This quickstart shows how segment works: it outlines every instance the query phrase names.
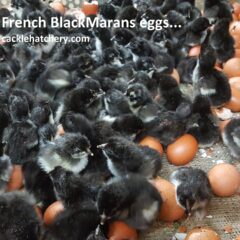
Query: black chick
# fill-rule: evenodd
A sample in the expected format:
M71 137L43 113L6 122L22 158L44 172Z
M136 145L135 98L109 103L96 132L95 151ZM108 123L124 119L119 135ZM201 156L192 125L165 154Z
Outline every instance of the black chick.
M85 181L81 176L65 170L61 167L56 167L52 172L51 170L50 174L54 187L56 193L58 198L62 201L67 208L72 208L72 209L89 207L93 207L94 205L94 199L96 198L97 192L98 189L90 186L90 184L86 182Z
M192 47L192 46L201 45L205 39L207 35L207 30L210 25L210 24L207 18L203 17L200 17L191 22L187 28L187 32L185 42L186 45Z
M215 68L216 56L215 58L214 50L208 45L205 42L202 46L200 55L196 66L193 73L193 84L195 92L195 96L200 94L208 97L212 106L220 106L229 101L231 97L231 91L228 79L224 74L216 69Z
M112 47L108 48L105 48L103 51L103 62L106 64L110 64L114 66L120 67L123 66L122 59L121 55L120 57L120 52L116 49Z
M158 152L154 150L147 147L143 147L139 146L123 137L119 137L110 137L107 143L98 146L103 152L107 160L107 164L109 169L113 175L117 177L124 176L129 173L137 173L142 175L148 178L156 177L157 174L161 167L161 158Z
M159 74L155 73L152 77L156 78L159 84L159 88L160 102L167 110L176 110L176 109L184 100L184 98L181 92L178 84L176 80L172 77L168 75Z
M124 114L124 115L117 117L115 121L113 122L112 127L114 130L118 132L123 136L129 139L130 140L135 140L136 136L143 130L144 126L144 125L141 119L140 119L136 116L132 114Z
M164 0L160 8L162 13L165 15L166 14L171 10L175 9L175 8L177 4L177 0Z
M0 232L7 235L9 239L28 240L35 240L39 239L40 235L40 226L39 219L34 208L35 201L30 195L23 192L7 192L9 193L4 193L0 195L0 222L1 220Z
M196 138L198 142L200 147L204 148L206 147L210 147L215 143L217 142L220 136L218 125L216 120L212 113L211 106L208 98L201 95L198 95L194 100L192 106L192 112L190 116L189 116L187 120L186 131L191 134Z
M171 143L175 141L176 139L184 134L186 130L186 124L185 120L179 117L176 113L176 112L167 111L163 111L154 123L149 126L148 127L141 135L146 136L146 135L155 137L155 138L159 139L161 143L163 146L167 146Z
M38 154L39 142L39 138L37 128L31 121L22 121L20 122L15 122L10 125L6 131L6 135L4 135L4 140L6 143L6 153L14 164L22 164L27 161L35 159L37 154Z
M46 240L60 240L64 239L73 240L84 240L88 239L88 236L96 229L99 224L100 220L98 213L95 207L91 207L93 208L75 209L70 209L66 208L63 212L59 214L49 228L47 233Z
M174 184L176 188L177 198L178 204L184 208L187 215L191 216L192 215L201 220L207 215L206 208L212 197L212 193L209 181L206 173L200 169L196 169L189 167L182 167L172 173L170 177L170 181Z
M224 0L205 0L204 3L204 16L208 18L211 23L215 23L217 20L226 18L230 20L231 22L232 18L232 10L228 1Z
M110 21L110 19L114 20L116 18L117 14L117 10L113 5L108 2L102 4L98 7L100 7L99 12L99 14L105 18L105 19L109 19Z
M69 112L66 113L61 117L60 122L62 125L65 132L76 133L76 132L86 136L90 141L92 143L94 140L93 124L83 115L82 114L69 111Z
M3 8L3 6L0 10L0 34L2 35L6 35L10 30L10 28L9 27L5 27L5 25L3 28L3 18L10 18L11 13L10 12L7 8Z
M94 90L87 88L77 88L72 90L66 95L66 96L64 100L64 111L71 111L83 114L84 115L88 118L91 119L96 119L99 113L102 108L102 97L103 93L101 92L95 92Z
M111 89L113 90L108 90L104 96L103 100L104 102L104 112L101 114L100 119L105 121L112 122L116 119L116 117L120 116L123 114L127 114L131 113L131 111L128 104L128 100L126 96L121 92L115 89Z
M11 176L13 167L10 158L6 155L2 155L4 156L0 156L0 193L3 194L1 193L5 192L6 188Z
M240 119L236 118L237 119L232 119L226 126L224 129L222 136L223 141L230 151L231 155L236 158L239 158L240 156Z
M226 19L220 19L215 25L212 33L210 37L210 44L211 46L215 51L218 62L222 63L233 57L235 52L234 45L235 43L233 38L230 34L229 32L229 28L230 20Z
M88 140L84 135L78 134L66 133L65 135L54 140L54 142L50 142L43 147L40 151L38 159L38 163L44 171L48 173L58 166L61 166L66 169L73 172L78 173L85 169L88 163L88 156L93 154L90 149L90 144Z
M141 230L145 230L150 227L158 215L162 202L161 196L155 188L144 178L140 176L136 175L131 175L121 178L113 179L102 188L99 193L97 199L97 206L99 213L101 217L101 224L104 224L106 220L112 220L117 219L121 220L125 222L130 226L136 229Z
M130 108L135 115L141 119L144 123L148 123L156 119L159 111L159 106L155 103L154 103L150 93L146 87L142 84L136 83L132 83L134 84L130 84L126 92L126 95L128 98Z
M176 7L176 11L177 11L183 15L187 20L188 21L192 21L198 18L202 15L200 10L196 7L195 8L195 4L191 3L189 2L191 1L187 1L183 0L184 1L180 1L180 3L178 3Z
M54 188L50 177L47 173L42 170L36 161L28 161L23 164L22 168L24 179L24 186L27 192L28 192L34 196L38 204L41 208L43 212L47 209L47 207L57 200L54 190Z

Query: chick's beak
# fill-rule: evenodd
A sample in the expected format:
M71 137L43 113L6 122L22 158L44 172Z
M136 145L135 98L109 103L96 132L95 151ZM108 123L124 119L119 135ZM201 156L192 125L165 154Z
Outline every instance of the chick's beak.
M108 144L109 143L103 143L105 144L98 145L97 148L101 149L105 148Z
M93 156L94 156L93 152L89 149L91 148L87 148L86 151L88 155Z
M104 214L103 214L100 216L101 218L100 224L103 225L104 225L107 219L107 216Z

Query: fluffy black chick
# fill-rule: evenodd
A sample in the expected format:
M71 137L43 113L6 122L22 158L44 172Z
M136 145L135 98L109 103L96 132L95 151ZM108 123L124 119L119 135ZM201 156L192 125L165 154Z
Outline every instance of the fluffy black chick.
M195 92L195 96L200 94L209 98L210 102L212 106L220 106L229 101L231 96L231 91L229 83L227 77L221 72L214 68L215 63L216 59L213 48L205 43L202 46L200 55L199 57L193 73L193 84Z
M201 220L205 217L207 213L206 208L212 197L212 193L209 181L206 173L200 169L196 169L189 167L182 167L172 173L170 177L170 181L174 184L176 188L177 198L178 204L184 208L186 213L191 216L192 215Z
M7 34L10 30L10 28L8 27L3 26L3 18L10 18L11 14L9 10L7 8L3 8L3 6L0 10L0 34L3 35Z
M142 175L148 178L156 177L157 174L161 167L161 158L158 152L154 150L147 147L143 147L139 146L123 137L110 137L107 143L98 146L103 152L107 160L107 164L109 169L113 175L117 177L124 176L129 173L137 173Z
M65 132L76 133L76 132L80 133L85 136L90 140L91 144L94 140L93 124L82 114L70 111L63 114L63 115L60 120L60 122L62 125Z
M108 48L103 49L103 63L107 64L111 64L111 65L119 67L123 66L122 60L123 60L121 56L119 51L116 48L110 47Z
M54 190L53 184L50 177L47 173L42 170L36 161L27 161L29 162L25 162L22 166L22 168L24 179L24 186L27 192L28 192L34 196L37 202L38 206L40 206L43 212L47 209L47 207L57 200Z
M149 228L156 218L159 213L160 208L162 203L161 197L157 190L144 178L138 175L130 175L122 178L117 178L112 180L104 186L100 191L97 198L97 205L98 211L101 217L101 223L104 224L108 220L112 220L116 219L121 220L125 222L130 226L136 228L134 229L143 230Z
M48 173L58 166L62 166L63 168L73 172L78 173L85 169L88 163L88 157L93 154L90 150L90 142L84 135L78 134L67 133L63 136L55 139L54 142L50 142L40 149L40 152L38 158L38 163L44 171Z
M89 88L85 88L81 87L83 88L78 88L74 89L67 94L64 100L64 111L71 111L83 114L84 115L88 118L91 119L95 119L98 115L102 107L102 92L97 92Z
M126 90L126 95L128 98L128 100L130 108L135 115L141 119L144 123L148 123L152 121L157 117L159 110L159 106L155 103L154 103L151 95L147 88L142 84L138 83L134 83L129 85L127 91Z
M14 164L22 164L27 161L35 159L37 154L38 154L39 142L39 138L37 128L31 121L23 121L19 122L15 122L10 125L6 130L4 136L4 140L6 143L6 153Z
M224 129L222 136L223 141L230 151L231 155L236 158L239 158L240 156L240 147L239 149L240 143L240 121L237 117L236 119L232 119L226 126Z
M95 207L91 207L93 208L75 209L67 209L58 215L54 221L48 229L48 233L46 235L46 240L60 240L64 239L73 240L84 240L88 239L89 235L91 235L93 231L95 231L100 222L100 218L97 211Z
M0 195L0 222L1 220L0 232L7 235L9 239L28 240L35 240L39 239L40 235L40 225L38 217L34 208L35 200L28 194L24 192L7 192L9 193L4 193Z
M185 0L181 1L180 0L180 4L179 2L176 7L176 11L177 11L183 15L187 20L188 21L192 21L196 19L201 16L201 11L193 4L188 1L183 1Z
M203 17L200 17L191 22L187 28L187 32L185 42L186 45L192 47L192 46L201 45L205 39L207 35L207 30L210 25L209 21L207 18Z
M59 166L54 169L54 170L50 172L50 174L54 187L57 196L64 204L68 208L77 209L75 208L93 207L94 205L94 200L96 196L98 189L90 186L90 184L84 181L83 177L74 173L70 171L66 171L66 170Z
M117 14L117 10L111 3L107 2L102 4L98 7L100 7L99 12L100 15L106 19L115 19Z
M215 23L217 20L225 18L229 19L231 22L232 18L232 10L228 1L224 0L205 0L204 3L204 16L208 18L211 23Z
M11 176L13 167L10 158L6 155L2 155L4 156L0 156L0 193L1 193L5 192L6 188Z
M199 146L204 148L206 147L210 147L216 142L217 142L220 136L219 130L216 119L215 118L212 113L209 99L205 96L199 95L194 100L192 106L192 112L190 116L188 117L187 122L186 128L188 133L192 134L197 140L199 144Z
M127 114L131 113L131 111L128 104L128 100L127 98L122 92L115 89L113 89L107 91L103 98L104 105L104 109L103 116L100 116L100 119L105 121L112 122L116 119L116 117L120 116L123 114Z
M4 130L10 123L11 119L7 104L3 104L5 103L1 104L0 102L0 137L2 137L2 134Z
M136 116L132 114L124 114L121 116L117 117L115 121L113 122L112 127L114 130L118 132L123 136L129 139L130 140L134 140L139 133L143 130L144 126L144 125L141 119Z
M210 44L215 51L217 59L220 63L226 62L229 59L233 57L235 52L234 45L235 43L233 38L230 34L229 32L229 28L230 20L226 19L220 19L215 25L212 33L210 37Z
M175 112L169 111L163 111L154 123L149 126L148 127L141 135L146 136L146 135L155 137L155 138L159 139L161 143L163 146L167 146L171 143L175 141L176 139L184 134L186 130L186 123L184 119L179 118L177 114Z

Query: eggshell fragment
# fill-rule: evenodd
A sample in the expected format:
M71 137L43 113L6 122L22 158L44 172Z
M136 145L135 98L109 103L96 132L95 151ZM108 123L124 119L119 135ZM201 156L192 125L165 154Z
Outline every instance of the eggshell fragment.
M141 140L139 144L143 146L148 146L148 147L153 149L157 151L161 156L163 153L163 148L161 144L158 139L157 139L153 137L148 136L146 137L145 138Z
M230 59L224 64L223 69L224 72L229 78L234 77L240 77L240 58L232 58Z
M222 163L215 166L209 171L208 175L210 183L212 189L214 194L220 197L229 197L235 194L239 188L240 178L240 174L235 166L234 166L230 164Z
M120 221L113 221L109 226L108 235L108 239L111 240L137 240L138 238L138 234L136 230L130 227L125 223Z
M44 223L47 225L51 225L55 219L57 215L63 211L64 211L64 207L61 201L57 201L53 203L46 209L46 210L44 214L43 220L44 218Z
M229 81L230 86L235 88L239 90L240 92L240 77L232 77L234 78L230 78Z
M220 240L220 236L214 231L211 229L207 227L199 227L195 228L188 233L187 236L185 240Z
M174 185L168 181L161 178L158 178L153 181L153 185L156 187L160 194L162 198L163 202L159 215L159 220L170 222L178 220L184 217L185 213L183 208L178 205L176 198L176 190Z
M167 158L169 162L177 166L180 166L185 165L194 159L195 156L198 150L198 143L196 139L191 135L190 134L186 134L176 140L175 142L169 145L168 145L166 153L167 153Z
M19 165L14 165L13 167L11 176L7 186L7 191L12 191L19 190L23 185L23 179L24 179L22 171L22 167Z
M240 90L236 89L235 87L231 87L231 91L232 95L230 101L225 104L225 107L229 109L234 112L240 112Z

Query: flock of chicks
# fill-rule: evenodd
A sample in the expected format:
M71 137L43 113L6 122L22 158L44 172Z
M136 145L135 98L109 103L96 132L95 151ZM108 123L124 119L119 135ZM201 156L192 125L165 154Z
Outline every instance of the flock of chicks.
M157 138L165 148L186 133L193 135L201 147L210 147L220 139L220 132L216 118L212 113L212 107L221 107L231 99L231 90L228 79L223 72L216 69L215 64L222 64L234 56L234 41L228 31L232 16L232 7L227 0L204 0L204 17L193 0L111 0L100 5L98 17L106 19L136 19L137 23L143 19L167 19L169 23L181 27L150 31L137 26L133 29L102 29L98 28L70 29L65 28L53 29L49 27L32 29L0 28L0 34L12 36L18 34L35 36L52 34L56 36L89 36L92 40L88 43L4 43L0 45L0 156L0 239L32 240L41 238L50 240L71 239L107 239L104 235L109 222L113 220L121 220L137 230L144 230L150 227L159 214L163 200L156 188L149 181L157 176L161 167L161 156L156 150L138 144L145 136ZM211 199L212 192L207 175L201 170L183 166L171 175L171 182L177 186L177 201L187 214L203 210ZM38 0L12 0L12 9L0 8L0 22L3 17L26 19L37 19L41 17L48 22L52 16L60 18L61 14ZM235 119L228 124L224 133L224 141L234 157L240 158L240 120ZM56 200L62 201L65 209L49 227L43 226L32 207L37 204L43 213ZM5 192L14 165L21 165L24 178L24 191ZM201 45L201 51L199 56L188 57L189 50L195 45ZM177 70L180 76L180 85L171 73ZM74 15L69 14L62 16L67 19L74 19ZM62 127L64 134L58 134Z

